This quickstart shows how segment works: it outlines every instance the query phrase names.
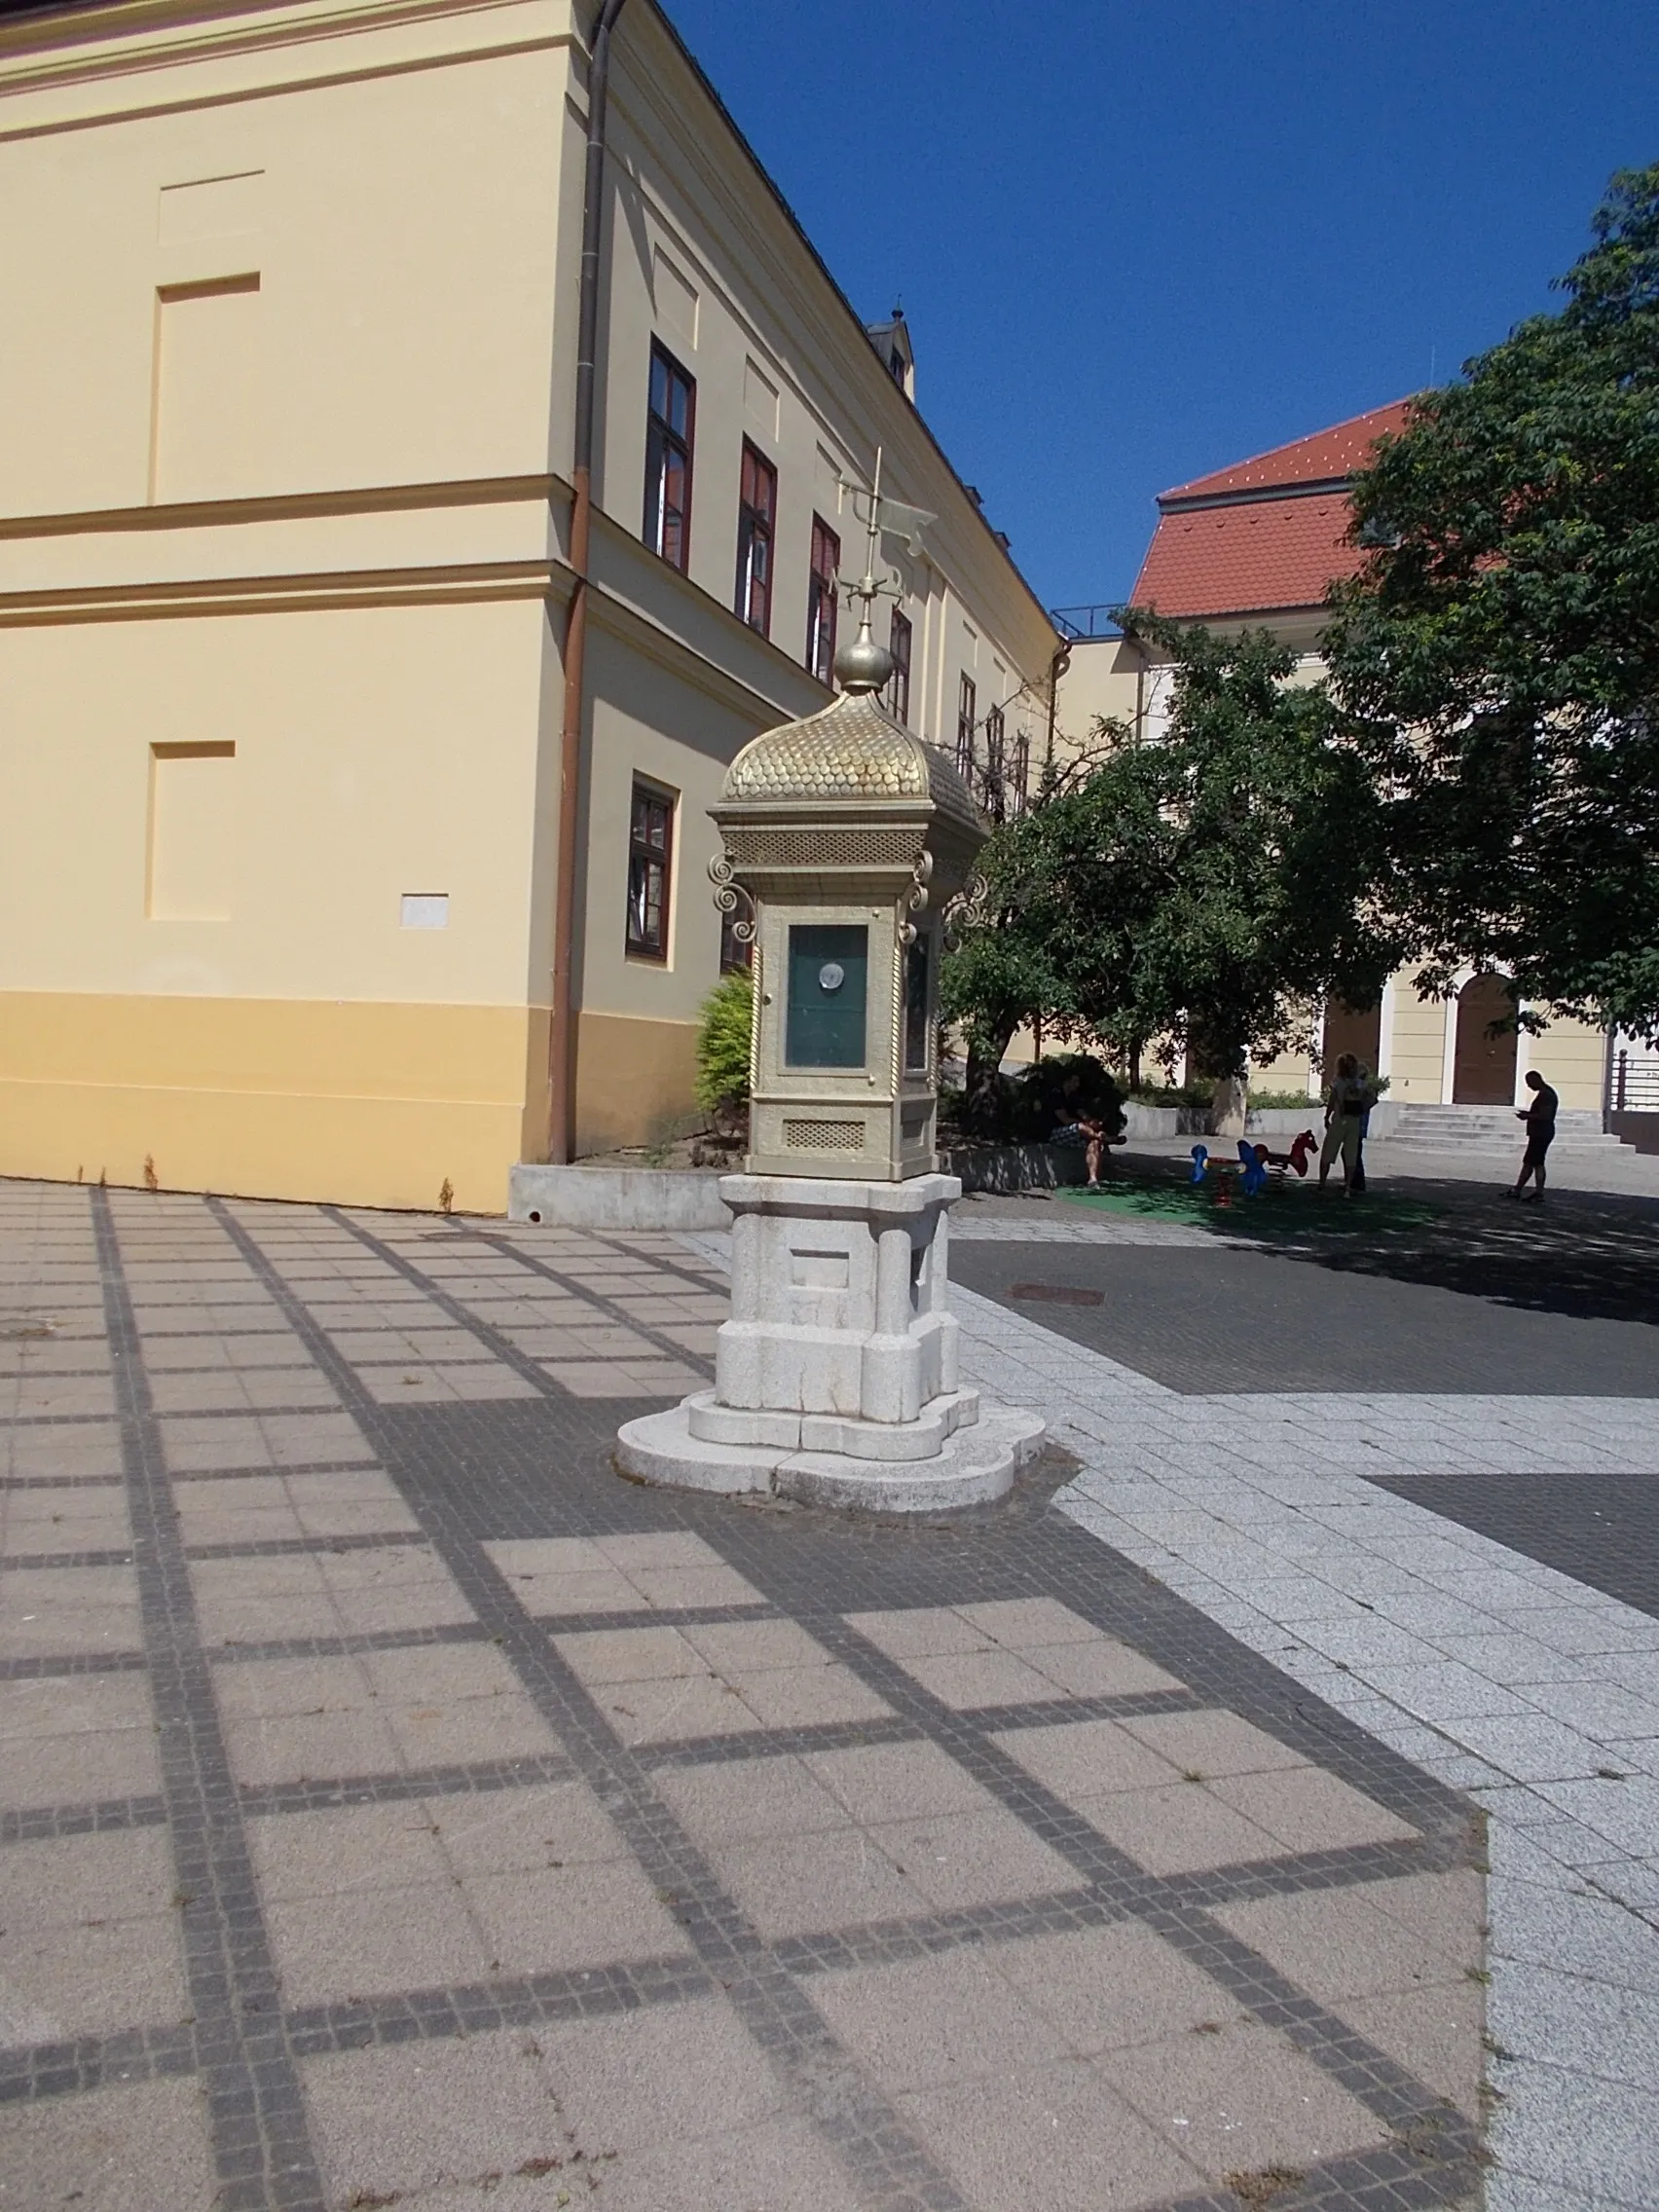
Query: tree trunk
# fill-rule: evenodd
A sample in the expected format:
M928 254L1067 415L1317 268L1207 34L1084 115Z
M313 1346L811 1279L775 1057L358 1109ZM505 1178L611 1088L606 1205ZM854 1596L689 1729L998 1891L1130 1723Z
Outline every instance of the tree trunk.
M1211 1106L1211 1132L1218 1137L1238 1138L1244 1136L1247 1109L1247 1088L1244 1078L1235 1075L1216 1078Z
M963 1120L970 1130L979 1135L994 1135L997 1119L997 1081L1001 1062L1019 1024L1019 1014L1011 1014L998 1019L995 1029L989 1032L976 1030L969 1034Z

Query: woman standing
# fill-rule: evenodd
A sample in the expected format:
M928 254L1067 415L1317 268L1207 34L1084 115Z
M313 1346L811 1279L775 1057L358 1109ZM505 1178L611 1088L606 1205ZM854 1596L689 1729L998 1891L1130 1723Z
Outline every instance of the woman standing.
M1359 1080L1357 1059L1351 1051L1339 1054L1325 1102L1325 1133L1319 1159L1319 1190L1325 1190L1333 1161L1340 1156L1342 1160L1345 1195L1350 1195L1359 1153L1365 1104L1364 1088Z

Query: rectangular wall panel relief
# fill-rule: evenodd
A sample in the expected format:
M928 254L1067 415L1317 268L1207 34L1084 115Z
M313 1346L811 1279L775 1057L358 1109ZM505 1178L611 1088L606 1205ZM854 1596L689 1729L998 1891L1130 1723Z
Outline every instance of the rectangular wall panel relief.
M235 497L251 488L257 460L248 422L248 406L260 358L262 331L259 273L251 272L198 282L159 287L156 307L150 488L152 501L170 502Z
M246 235L258 229L262 214L264 171L246 171L163 186L159 192L158 243L164 247L187 244L199 240Z
M235 834L236 749L234 743L152 744L150 751L146 914L155 920L216 920L230 917L235 874Z
M751 358L745 362L744 395L745 415L747 424L768 441L776 443L779 433L779 389L762 368Z
M656 326L670 346L682 351L695 351L698 342L699 294L692 280L658 247L653 256L653 293Z

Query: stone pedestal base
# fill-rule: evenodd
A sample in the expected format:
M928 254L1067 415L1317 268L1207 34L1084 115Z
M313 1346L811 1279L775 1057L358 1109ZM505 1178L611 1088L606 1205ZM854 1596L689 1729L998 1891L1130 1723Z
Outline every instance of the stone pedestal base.
M695 1397L670 1410L632 1421L620 1430L616 1459L622 1470L644 1481L726 1494L760 1492L808 1502L899 1514L930 1513L995 1501L1009 1493L1017 1472L1042 1447L1046 1425L1036 1415L1000 1405L980 1405L976 1422L950 1435L931 1456L878 1460L834 1451L785 1451L768 1447L719 1444L692 1434L689 1417Z
M619 1432L617 1464L644 1481L726 1493L761 1491L805 1500L896 1513L931 1512L996 1499L1042 1444L1045 1424L1034 1415L988 1404L957 1382L957 1325L947 1307L947 1209L962 1189L956 1178L934 1174L897 1185L745 1175L722 1178L719 1197L734 1213L732 1316L718 1333L716 1385L668 1412L630 1422Z

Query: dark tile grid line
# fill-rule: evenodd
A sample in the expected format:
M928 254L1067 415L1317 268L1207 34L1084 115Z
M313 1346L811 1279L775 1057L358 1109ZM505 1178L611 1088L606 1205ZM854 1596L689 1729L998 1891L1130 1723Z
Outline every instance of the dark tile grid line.
M185 1545L185 1557L192 1563L238 1559L263 1559L425 1546L427 1539L420 1530L385 1530Z
M0 1493L12 1491L47 1491L99 1488L118 1489L122 1488L122 1478L118 1476L90 1475L86 1476L0 1476Z
M335 1778L310 1778L273 1784L240 1786L239 1793L243 1812L252 1817L378 1803L392 1803L441 1795L481 1794L571 1781L577 1772L570 1759L555 1753L466 1765L459 1764Z
M866 1744L923 1741L929 1734L924 1724L900 1715L842 1722L835 1721L714 1734L634 1747L638 1756L655 1766L685 1766L725 1763L768 1754L859 1747ZM1202 1702L1185 1691L1116 1697L1094 1696L1004 1709L992 1708L965 1717L990 1730L1033 1728L1098 1718L1133 1718L1142 1714L1206 1711ZM752 1609L740 1618L790 1617ZM635 1625L654 1625L648 1617Z
M545 1634L559 1636L623 1629L669 1627L682 1628L754 1622L758 1619L782 1617L764 1600L699 1606L628 1608L602 1612L544 1614L524 1608Z
M169 1421L215 1421L276 1419L311 1415L325 1415L341 1410L336 1402L321 1403L269 1404L189 1408L181 1410L163 1409L157 1418ZM81 1424L91 1420L107 1420L110 1416L80 1412L57 1415L26 1415L10 1417L7 1426L19 1430L50 1429Z
M1284 2032L1392 2128L1431 2125L1440 2144L1455 2138L1464 2159L1454 2179L1460 2190L1477 2148L1474 2130L1415 2078L1309 1998L1197 1908L1166 1905L1140 1913L1245 2005ZM1060 1802L1039 1788L961 1714L927 1697L912 1680L838 1618L813 1618L824 1600L788 1607L833 1649L839 1641L845 1657L903 1711L903 1696L913 1696L923 1709L914 1715L936 1742L948 1733L967 1738L978 1754L1001 1767L999 1797L1023 1796L1028 1802L1011 1807L1046 1840L1064 1851L1064 1835L1083 1848L1082 1869L1098 1888L1147 1878ZM1275 1881L1267 1863L1249 1869L1250 1894L1274 1895L1298 1886L1294 1875ZM1442 1859L1469 1836L1466 1818L1438 1824ZM1443 2200L1446 2172L1438 2169L1418 2182L1431 2188L1431 2201ZM1435 1809L1461 1808L1460 1801L1435 1786ZM1328 1885L1337 1855L1326 1855L1320 1886ZM944 1743L972 1772L975 1762L949 1742ZM1330 1765L1329 1746L1321 1742L1315 1756ZM1222 1689L1215 1702L1234 1706L1237 1699ZM1285 1715L1279 1714L1275 1733L1286 1736ZM357 1230L365 1242L373 1242L371 1232ZM1220 1639L1233 1658L1231 1640Z
M275 1964L262 1917L250 1856L212 1690L109 1199L100 1189L92 1198L116 1380L129 1511L136 1539L138 1584L174 1866L182 1896L181 1940L222 2212L325 2212L322 2186L306 2123L299 2075L283 2035Z
M54 1806L39 1806L0 1811L0 1846L11 1843L165 1825L167 1817L164 1798L158 1793Z
M591 1970L551 1972L450 1988L436 1988L367 2000L349 2000L293 2010L288 2016L288 2031L297 2050L306 2055L409 2041L467 2036L501 2028L605 2016L715 1993L719 1983L706 1966L689 1954Z
M198 2072L212 2053L197 2024L186 2024L175 2028L130 2030L100 2037L87 2037L51 2044L0 2049L0 2105L81 2093L113 2083L129 2083Z
M1457 2152L1443 2152L1426 2133L1411 2151L1386 2145L1362 2154L1330 2159L1311 2169L1300 2182L1286 2182L1274 2188L1271 2197L1257 2197L1256 2201L1271 2204L1273 2212L1425 2212L1426 2207L1474 2205L1470 2193L1480 2186ZM1186 2197L1161 2208L1159 2212L1239 2212L1247 2200L1230 2188ZM1435 2170L1443 2156L1456 2161L1446 2173Z
M842 1619L814 1621L818 1639L896 1711L913 1719L1002 1805L1075 1867L1088 1888L1123 1905L1224 1987L1252 2015L1286 2034L1307 2056L1395 2130L1449 2113L1443 2099L1288 1979L1198 1906L1166 1903L1147 1891L1148 1873L993 1741L989 1730L931 1694L905 1670ZM1270 1895L1292 1894L1302 1886L1291 1870L1281 1874L1266 1861L1255 1869ZM1473 2133L1465 2127L1470 2156L1476 2148Z
M129 1545L118 1549L112 1548L48 1552L0 1556L0 1570L9 1571L71 1568L91 1568L132 1565L134 1556L133 1547Z
M941 1953L955 1948L1024 1939L1035 1935L1118 1924L1123 1921L1310 1891L1356 1887L1381 1880L1444 1870L1429 1845L1397 1842L1204 1869L1196 1873L1091 1884L1043 1896L801 1934L774 1945L793 1972L814 1973Z
M229 1208L210 1198L208 1204L255 1267L265 1269L273 1293L343 1395L478 1616L498 1637L504 1655L615 1824L652 1886L668 1899L703 1968L714 1976L754 2039L787 2080L871 2212L972 2212L964 2197L841 2045L804 1992L719 1886L702 1855L651 1787L648 1766L623 1746L579 1679L518 1604L509 1583L490 1560L445 1476L445 1465L420 1450L420 1425L387 1413L373 1400ZM419 1272L337 1211L333 1217L416 1281ZM486 1341L497 1334L447 1300L457 1318ZM563 1394L512 1346L549 1397Z
M626 1307L552 1266L548 1261L503 1241L495 1248L510 1256L520 1267L599 1311L612 1324L627 1328L649 1341L663 1356L713 1378L714 1362L691 1351L651 1324L636 1317ZM442 1289L441 1279L425 1274L396 1247L384 1242L334 1207L321 1209L359 1236L367 1238L410 1280L426 1292L460 1325L467 1329L529 1379L545 1388L552 1380L495 1326ZM591 1240L613 1250L620 1250L597 1235ZM696 1286L705 1293L712 1287L704 1281ZM457 1237L469 1234L458 1225ZM500 1282L510 1284L514 1277L503 1275Z
M283 1478L304 1475L355 1474L380 1471L366 1452L362 1456L347 1459L272 1462L255 1466L213 1469L172 1470L170 1478L174 1485L207 1481L220 1482L241 1480Z
M150 1664L149 1654L143 1650L85 1652L57 1655L34 1655L0 1659L0 1682L71 1677L79 1675L144 1671Z
M322 1659L444 1644L472 1643L489 1641L488 1632L478 1620L420 1627L304 1638L226 1642L209 1647L207 1655L213 1665L296 1659Z

